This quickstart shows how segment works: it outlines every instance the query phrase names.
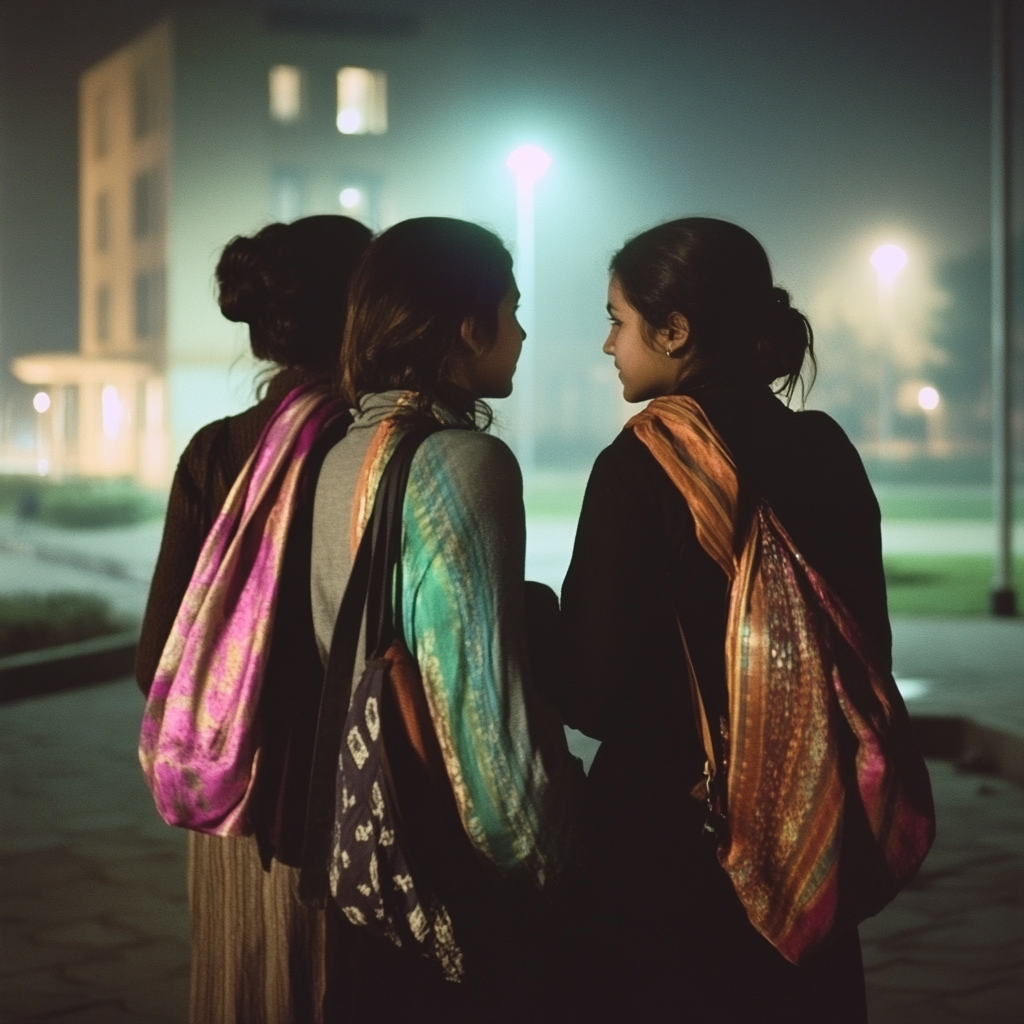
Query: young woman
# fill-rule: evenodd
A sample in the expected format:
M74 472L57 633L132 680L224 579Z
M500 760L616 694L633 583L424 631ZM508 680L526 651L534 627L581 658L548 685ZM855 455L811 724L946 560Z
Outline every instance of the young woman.
M420 419L434 419L445 427L425 439L413 458L404 504L402 554L402 625L405 643L419 666L430 714L463 829L475 851L464 877L448 881L455 935L466 953L465 981L443 982L428 963L343 921L339 942L347 950L338 983L339 1013L345 1020L542 1020L546 1008L534 905L535 894L554 887L569 859L583 778L580 764L568 753L561 721L530 675L525 628L525 524L520 469L507 445L484 431L490 415L482 399L508 397L524 336L515 314L518 298L511 257L497 237L476 225L442 217L402 221L374 240L353 281L342 359L342 395L357 411L347 435L327 454L316 490L313 540L313 613L321 655L325 661L351 565L384 466L403 432Z
M795 967L753 928L704 830L708 808L690 794L702 779L706 756L688 676L686 646L710 721L715 728L728 706L725 691L729 578L707 548L697 514L638 431L626 428L597 459L588 483L571 563L562 592L565 663L563 710L569 724L602 741L588 780L590 858L582 906L587 943L583 969L595 1021L865 1021L864 984L856 926L840 928L829 943ZM614 358L626 400L637 403L666 396L689 396L727 447L738 477L740 517L749 521L755 498L764 498L805 558L846 605L884 661L891 658L878 507L858 454L839 426L821 411L792 412L776 395L791 396L813 347L809 323L773 281L767 256L755 237L732 223L689 217L656 227L631 240L612 260L608 300L611 328L603 351ZM721 482L709 476L708 494L717 501Z
M324 914L301 906L297 893L312 740L323 672L313 634L309 594L309 545L313 489L322 456L340 433L337 419L308 453L279 577L273 635L263 638L255 629L247 641L254 650L265 642L266 673L253 727L260 735L259 773L247 809L250 836L225 836L189 831L188 887L193 939L190 1019L198 1024L319 1021L324 991ZM253 354L276 368L262 400L243 413L213 422L198 432L183 453L172 484L165 529L139 642L135 676L146 694L159 675L206 540L268 425L297 408L298 397L319 416L332 400L329 383L337 361L345 321L349 278L370 241L370 231L356 221L340 216L314 216L288 224L271 224L252 237L238 237L226 246L216 269L221 310L229 320L248 323Z

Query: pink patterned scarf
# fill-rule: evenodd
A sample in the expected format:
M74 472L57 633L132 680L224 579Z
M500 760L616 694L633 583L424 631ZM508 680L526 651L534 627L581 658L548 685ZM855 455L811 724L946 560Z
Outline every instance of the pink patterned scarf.
M162 655L144 712L139 747L139 759L159 812L167 823L222 836L244 835L252 831L247 812L260 750L255 720L272 635L285 546L307 457L320 433L345 410L342 402L321 386L303 385L290 391L266 425L254 451L239 474L205 542Z

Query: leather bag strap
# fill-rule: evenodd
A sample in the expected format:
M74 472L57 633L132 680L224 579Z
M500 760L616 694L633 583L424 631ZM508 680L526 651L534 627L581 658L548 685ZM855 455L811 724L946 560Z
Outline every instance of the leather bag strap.
M400 566L402 507L413 456L426 438L442 427L433 421L412 426L400 439L381 476L370 520L364 530L335 623L321 697L307 803L306 827L299 887L301 900L309 906L324 906L329 890L327 868L336 812L336 776L343 729L349 706L360 632L365 611L367 616L366 658L382 656L394 635L391 590L392 568Z

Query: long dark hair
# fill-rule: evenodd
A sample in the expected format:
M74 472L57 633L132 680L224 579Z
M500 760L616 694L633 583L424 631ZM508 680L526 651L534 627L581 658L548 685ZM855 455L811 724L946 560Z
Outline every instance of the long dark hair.
M221 312L229 320L248 323L253 355L285 367L300 367L316 375L329 376L337 362L347 314L347 300L350 278L371 240L370 230L351 218L335 215L305 217L290 224L272 223L251 237L237 236L223 250L216 269Z
M472 319L484 337L496 338L498 307L512 283L512 257L498 236L478 225L450 218L429 217L406 220L387 230L372 243L352 280L347 323L341 357L340 385L343 397L354 407L364 394L399 389L416 392L418 411L427 412L439 402L460 416L467 425L490 420L490 410L450 382L451 362L462 344L461 329L465 319Z
M805 396L816 371L811 324L805 315L791 305L789 292L775 285L765 249L752 234L735 224L713 218L689 217L662 224L631 239L612 259L610 267L630 304L643 316L649 337L668 326L672 313L682 314L689 321L695 361L695 378L743 380L772 385L776 393L791 397L799 381ZM804 360L810 361L810 380L803 385Z

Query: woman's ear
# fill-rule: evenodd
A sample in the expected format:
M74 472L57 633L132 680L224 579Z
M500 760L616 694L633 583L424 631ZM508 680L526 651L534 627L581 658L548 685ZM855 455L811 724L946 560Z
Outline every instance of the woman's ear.
M690 336L690 327L688 319L682 313L674 312L669 316L667 326L659 331L657 335L657 348L670 357L679 356L684 349Z
M462 322L460 333L462 340L472 354L479 357L485 353L489 347L486 340L483 336L474 317L467 317Z

